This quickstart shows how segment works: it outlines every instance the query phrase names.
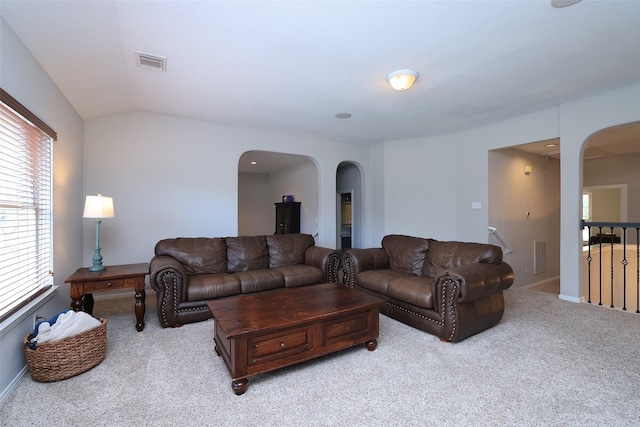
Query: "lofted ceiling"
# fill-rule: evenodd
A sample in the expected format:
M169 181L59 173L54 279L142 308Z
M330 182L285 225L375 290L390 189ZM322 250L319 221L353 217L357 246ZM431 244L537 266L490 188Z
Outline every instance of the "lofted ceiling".
M553 8L548 0L518 1L58 1L1 1L0 12L84 120L135 110L208 120L219 123L364 145L392 140L454 132L537 111L640 82L640 1L585 0L567 8ZM403 92L393 91L384 78L390 71L410 67L420 74L413 88ZM136 66L136 52L167 58L165 72ZM351 113L349 119L336 119L337 113Z

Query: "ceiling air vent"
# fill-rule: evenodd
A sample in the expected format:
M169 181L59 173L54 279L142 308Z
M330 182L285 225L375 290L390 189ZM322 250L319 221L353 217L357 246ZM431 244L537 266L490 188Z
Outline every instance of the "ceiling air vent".
M136 62L138 67L160 71L166 71L166 58L153 55L147 54L140 52L135 52L136 56Z

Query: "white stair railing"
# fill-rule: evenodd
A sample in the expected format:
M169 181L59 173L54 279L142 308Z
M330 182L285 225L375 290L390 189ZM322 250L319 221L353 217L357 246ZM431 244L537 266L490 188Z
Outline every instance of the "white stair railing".
M490 234L494 234L499 241L500 241L504 248L504 254L508 254L513 252L512 247L507 242L497 229L498 228L490 226L489 225L488 230Z

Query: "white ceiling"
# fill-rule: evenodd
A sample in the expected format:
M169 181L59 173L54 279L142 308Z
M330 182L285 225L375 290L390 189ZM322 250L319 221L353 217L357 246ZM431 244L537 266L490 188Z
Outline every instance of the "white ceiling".
M591 136L584 147L583 160L589 160L607 157L620 156L640 153L640 123L631 123L610 128L597 133ZM529 153L559 158L560 156L560 138L535 142L512 147Z
M568 8L552 8L548 0L514 1L27 1L1 1L1 14L59 87L84 120L132 110L140 110L203 119L231 125L299 134L364 145L381 141L449 133L529 113L640 82L640 1L586 0ZM413 68L420 74L415 86L404 93L392 90L384 77L397 68ZM135 51L168 58L166 73L136 67ZM351 119L335 119L335 113L351 112Z

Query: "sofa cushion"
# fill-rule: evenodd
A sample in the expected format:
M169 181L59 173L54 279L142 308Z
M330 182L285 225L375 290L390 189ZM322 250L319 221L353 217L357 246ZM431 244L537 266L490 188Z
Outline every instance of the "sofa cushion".
M389 257L389 264L391 269L398 270L409 274L420 275L422 272L424 262L429 246L430 239L426 239L417 237L401 235L386 235L382 241L382 246Z
M227 250L224 238L176 238L160 240L156 245L154 251L156 256L170 256L176 259L184 266L188 275L214 273L223 273L227 272L227 257L226 252Z
M431 277L435 277L446 269L473 263L501 263L503 254L500 247L491 244L451 241L441 241L431 240L424 264L423 274Z
M386 295L388 291L389 284L392 280L405 278L413 276L413 274L391 269L380 269L378 270L366 270L359 273L357 283L359 287L365 288L378 293Z
M275 267L272 269L283 274L285 287L294 287L319 283L324 282L324 278L323 271L316 267L303 264L297 264L285 266Z
M229 237L225 238L227 249L227 267L230 273L251 270L265 269L269 267L269 252L266 244L266 240L265 236L242 236L238 237Z
M238 278L240 282L241 293L248 293L284 287L284 278L281 272L268 269L259 269L257 270L251 270L234 273L234 277Z
M284 234L282 235L274 235L266 236L269 256L269 268L273 268L282 266L300 264L304 264L306 250L315 244L313 237L308 234Z
M432 294L434 279L430 277L410 275L411 276L392 279L389 283L388 288L387 295L396 299L410 304L416 306L424 308L432 309L434 300Z
M190 276L187 280L187 297L188 301L197 301L206 300L239 294L240 292L240 281L231 274L223 273L215 274L201 274Z

